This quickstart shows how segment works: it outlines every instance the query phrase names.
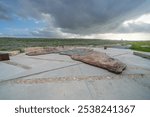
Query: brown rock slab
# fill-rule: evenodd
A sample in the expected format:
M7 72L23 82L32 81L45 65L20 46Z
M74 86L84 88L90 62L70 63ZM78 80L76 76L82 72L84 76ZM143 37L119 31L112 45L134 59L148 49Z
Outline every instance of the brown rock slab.
M59 53L59 52L68 50L71 48L63 47L45 47L47 48L41 47L29 47L31 48L27 48L25 49L26 55L30 56L34 56L48 54L55 53Z
M10 60L9 55L8 53L0 53L0 61L9 60Z
M71 57L72 59L80 61L91 65L106 69L109 71L113 72L114 73L118 73L116 74L122 73L122 72L126 67L126 65L118 60L110 57L104 53L100 52L92 51L94 52L89 53L85 55L77 55L79 54L75 55L71 55Z
M54 47L55 48L31 48L27 50L26 51L26 55L32 56L41 55L47 54L54 53L58 51L58 49Z

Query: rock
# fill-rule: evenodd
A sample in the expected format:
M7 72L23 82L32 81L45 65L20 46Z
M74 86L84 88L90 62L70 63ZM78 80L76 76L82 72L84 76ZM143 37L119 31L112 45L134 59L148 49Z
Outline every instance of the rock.
M25 53L33 52L34 51L38 51L44 48L42 47L28 47L24 49Z
M20 51L18 50L14 51L10 51L8 52L10 56L14 56L20 54Z
M110 57L104 53L100 52L93 51L92 53L89 53L85 55L71 55L71 58L75 60L81 61L88 64L102 68L107 69L107 70L118 74L121 73L122 73L122 72L126 67L126 65L118 60Z
M26 55L32 56L41 55L55 53L59 53L63 51L69 50L70 48L62 46L63 47L35 47L27 48L25 49Z
M41 55L53 53L58 52L58 49L54 47L45 48L41 48L35 47L37 48L32 48L26 49L26 55L32 56Z
M9 55L8 53L0 53L0 61L9 60L10 60Z

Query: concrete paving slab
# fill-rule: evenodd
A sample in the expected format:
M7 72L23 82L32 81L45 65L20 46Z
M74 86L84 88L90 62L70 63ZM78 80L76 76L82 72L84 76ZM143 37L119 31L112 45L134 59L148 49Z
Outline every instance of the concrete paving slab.
M71 65L71 66L79 63L81 62L74 61L69 57L67 56L55 54L51 54L35 56L34 57L25 55L26 54L22 54L12 57L11 58L10 62L13 63L17 63L17 64L25 66L25 65L30 68L32 69L29 69L23 72L22 71L20 75L17 70L15 71L16 70L12 71L16 74L12 74L7 77L7 75L2 78L4 80L20 78L26 76L34 75L39 74L45 72L47 72L59 69L60 68L67 67Z
M71 77L86 76L84 77L89 76L98 76L109 75L107 74L111 75L115 75L114 74L110 72L109 74L108 71L104 69L100 69L100 68L89 65L88 64L80 63L81 64L77 64L70 66L66 67L56 70L43 73L32 76L24 77L24 79L28 79L33 78L31 79L38 78L47 78L52 77L50 78L61 77Z
M21 54L13 57L11 57L11 61L21 64L23 64L33 68L44 64L47 64L49 62L42 60L35 60L31 58L24 54Z
M20 99L92 99L88 89L87 88L86 83L85 85L84 81L79 82L75 81L71 81L73 82L62 82L38 84L25 84L27 85L22 84L18 84L4 83L0 85L0 99L15 99L19 100Z
M122 100L128 99L126 100L130 99L139 100L144 99L142 100L146 99L150 99L150 85L148 82L147 84L148 86L143 85L138 79L139 83L136 82L132 79L124 78L122 79L113 79L109 80L105 79L105 80L92 81L88 82L88 86L89 84L91 88L90 89L95 100L96 99L103 99L114 100L119 99L117 100L124 99ZM144 78L143 79L143 80L147 80L149 81L150 79Z
M41 65L37 65L36 68L32 68L31 70L27 70L24 72L22 72L19 74L7 77L4 77L3 80L4 82L6 78L8 80L21 78L37 75L43 73L44 73L48 72L53 71L67 67L74 66L74 65L78 65L79 64L67 63L61 63L60 65L60 62L53 62L55 61L49 63L45 63Z
M25 69L11 65L7 64L3 62L0 62L0 81L3 80L8 80L11 76L16 75L20 73L22 73L26 71Z
M92 48L96 51L103 52L112 57L117 56L128 54L132 54L134 52L132 50L126 49L122 49L110 48L106 49L102 48Z
M48 61L53 61L66 62L71 62L75 63L78 62L73 60L68 56L56 54L48 54L44 55L32 56L25 56L32 59L36 59Z

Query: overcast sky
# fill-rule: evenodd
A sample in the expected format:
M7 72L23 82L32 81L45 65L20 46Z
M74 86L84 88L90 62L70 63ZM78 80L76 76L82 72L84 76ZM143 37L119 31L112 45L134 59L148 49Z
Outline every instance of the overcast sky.
M6 36L21 37L44 37L53 38L51 37L60 38L58 37L65 38L90 38L109 39L113 39L136 40L150 40L150 0L0 0L0 37Z

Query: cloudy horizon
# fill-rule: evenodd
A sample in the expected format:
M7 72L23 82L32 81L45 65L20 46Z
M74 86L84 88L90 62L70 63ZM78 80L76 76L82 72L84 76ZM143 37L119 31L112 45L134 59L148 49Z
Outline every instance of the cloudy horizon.
M150 40L150 0L0 0L0 37L35 37L58 38L75 38L108 39L113 39L136 40Z

